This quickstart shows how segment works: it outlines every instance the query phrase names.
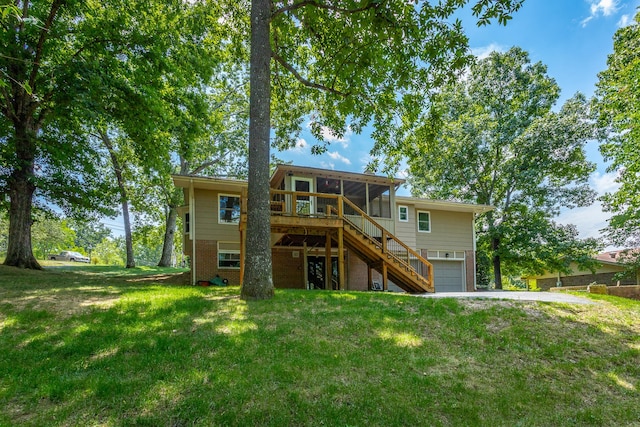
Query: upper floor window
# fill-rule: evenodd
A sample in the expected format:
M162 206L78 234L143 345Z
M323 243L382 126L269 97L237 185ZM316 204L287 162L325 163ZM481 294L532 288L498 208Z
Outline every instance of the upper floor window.
M408 207L406 206L399 206L399 211L398 220L401 222L408 222L409 218Z
M232 195L220 194L218 198L218 217L219 223L228 224L235 224L239 223L240 217L240 196L236 195Z
M430 213L425 211L418 211L417 213L418 229L419 232L430 232L431 230L430 217Z
M186 234L190 233L190 215L189 213L185 213L184 226L184 233Z

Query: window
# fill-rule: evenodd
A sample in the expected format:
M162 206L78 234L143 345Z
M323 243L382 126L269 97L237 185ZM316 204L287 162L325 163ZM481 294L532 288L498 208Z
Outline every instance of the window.
M226 224L235 224L239 223L240 215L240 196L236 195L229 195L219 194L219 205L218 209L219 213L219 223Z
M218 268L225 269L240 269L240 244L232 242L218 242Z
M408 222L408 216L409 218L408 211L408 207L406 206L399 206L399 214L398 218L400 222Z
M428 212L423 211L419 211L417 212L418 224L418 231L421 232L429 232L431 231L430 226L430 213Z
M190 232L190 214L188 213L185 214L184 225L184 233L187 234Z

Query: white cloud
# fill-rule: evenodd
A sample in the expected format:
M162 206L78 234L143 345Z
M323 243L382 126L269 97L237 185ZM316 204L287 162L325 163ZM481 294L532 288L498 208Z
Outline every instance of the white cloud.
M615 173L607 173L601 174L597 172L591 177L590 181L592 188L597 192L599 196L604 194L604 193L616 191L620 186L620 185L616 180L619 174Z
M613 14L618 11L618 0L589 0L590 6L590 15L581 22L583 28L585 27L589 21L599 16L609 16Z
M620 27L625 27L630 25L634 23L634 21L630 15L626 14L624 16L623 14L617 24Z
M575 224L582 238L586 238L591 237L596 238L601 237L601 230L608 226L608 221L611 216L611 212L604 212L602 205L599 201L587 207L573 209L565 211L557 218L558 222L565 224ZM619 188L619 183L616 183L617 173L606 173L602 174L597 172L590 177L590 185L597 193L598 197L606 193L613 192Z
M291 151L297 153L301 153L305 152L307 147L308 147L308 143L302 138L298 138L294 147L291 148L287 151Z
M351 163L351 161L347 158L343 156L338 152L332 152L328 151L326 154L331 158L334 160L340 161L348 165L352 164Z
M479 59L484 59L488 57L492 52L497 52L502 53L508 51L505 47L495 43L488 44L490 45L480 47L472 48L471 50L473 54Z
M323 169L333 170L335 169L335 165L334 163L321 161L320 163L320 167Z

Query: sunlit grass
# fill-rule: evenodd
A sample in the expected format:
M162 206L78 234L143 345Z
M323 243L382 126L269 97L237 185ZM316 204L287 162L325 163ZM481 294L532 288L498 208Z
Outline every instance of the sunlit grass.
M238 287L195 287L162 284L167 271L150 270L153 280L140 280L145 271L119 276L113 270L31 272L1 268L0 279L0 425L274 425L400 425L556 425L634 425L640 417L638 381L640 377L640 302L603 296L593 297L598 304L586 306L481 300L425 299L384 293L277 291L275 299L259 302L240 301Z

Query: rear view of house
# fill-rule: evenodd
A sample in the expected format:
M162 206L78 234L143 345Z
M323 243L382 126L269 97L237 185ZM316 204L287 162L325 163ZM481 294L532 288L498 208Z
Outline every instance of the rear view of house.
M487 206L397 196L396 191L405 181L381 176L286 165L279 165L271 177L271 238L274 285L279 288L351 290L392 290L416 293L423 292L474 291L475 287L475 246L474 223L475 215L492 208ZM191 261L193 282L211 279L217 275L233 284L241 284L244 267L244 249L246 234L246 181L192 176L173 176L175 185L184 189L186 204L181 211L185 225L184 248Z

